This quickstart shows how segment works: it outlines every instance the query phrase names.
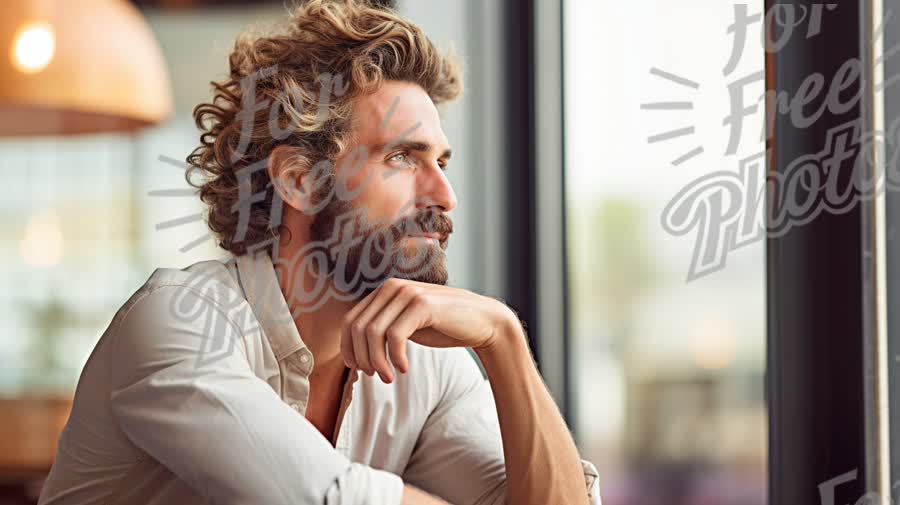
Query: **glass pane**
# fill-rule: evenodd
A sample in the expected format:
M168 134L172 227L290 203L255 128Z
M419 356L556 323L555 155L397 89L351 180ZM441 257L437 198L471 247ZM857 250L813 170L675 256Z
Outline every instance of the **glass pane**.
M747 224L758 218L747 200L737 201L701 189L697 178L719 171L747 174L748 187L763 180L763 53L760 40L762 2L747 5L711 0L684 2L649 0L638 2L598 2L591 0L566 0L564 19L566 118L566 177L573 378L576 406L575 428L583 455L598 465L605 504L763 504L766 497L766 420L763 395L765 355L764 236L735 237L722 224L722 215L738 216ZM740 120L726 121L734 109L757 105L757 109L734 115ZM743 16L747 30L729 30Z

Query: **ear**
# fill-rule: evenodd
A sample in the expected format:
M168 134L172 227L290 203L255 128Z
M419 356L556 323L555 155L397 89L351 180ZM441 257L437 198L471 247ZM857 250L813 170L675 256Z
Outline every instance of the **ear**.
M304 155L302 148L286 145L278 145L273 149L268 158L267 171L274 189L285 203L297 210L306 214L313 214L322 209L329 199L322 194L327 188L333 188L333 184L329 184L332 173L329 162L321 162L311 165L308 157Z

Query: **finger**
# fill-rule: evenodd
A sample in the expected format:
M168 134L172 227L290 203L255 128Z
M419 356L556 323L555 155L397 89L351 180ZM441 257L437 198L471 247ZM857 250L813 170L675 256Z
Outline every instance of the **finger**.
M373 331L370 325L366 332L366 339L370 363L373 369L379 376L384 383L391 383L393 380L393 373L388 362L385 347L385 338L383 332Z
M341 334L341 350L345 363L349 367L356 367L362 370L359 361L355 355L355 349L353 341L353 326L359 314L377 297L380 290L384 283L376 288L373 292L366 296L342 317Z
M396 343L390 346L392 353L391 359L389 361L386 347L387 341L386 331L395 318L402 312L410 297L402 295L410 291L409 286L400 288L391 300L368 324L367 334L369 343L370 360L385 382L389 383L393 381L394 375L394 366L398 364L393 360L396 355L392 350L397 347ZM405 373L406 368L397 367Z
M408 370L408 361L406 353L406 342L417 330L428 326L429 316L427 308L427 303L422 296L414 295L401 312L390 325L386 331L386 338L391 354L392 361L404 370Z
M421 293L421 288L413 284L406 284L398 289L396 294L391 300L375 317L369 324L373 332L380 333L382 342L387 344L391 364L402 373L406 373L408 369L408 361L406 357L406 336L397 334L392 342L388 337L387 330L415 296Z
M351 331L353 335L354 351L361 368L370 376L378 372L382 380L387 382L387 377L392 375L384 349L385 345L383 331L379 333L371 327L370 322L392 298L401 284L399 280L389 279L379 287L367 306L356 318L351 325ZM356 350L357 345L366 347L365 358L360 357Z
M393 334L386 332L385 337L391 362L392 362L399 372L405 374L409 371L409 364L406 349L406 344L408 337L399 333Z
M396 315L400 313L403 307L393 308L399 294L409 289L410 283L393 282L391 286L385 286L377 299L373 300L358 318L365 329L365 333L368 344L369 361L384 382L389 383L393 381L394 371L387 356L385 331ZM391 308L386 319L384 312Z
M351 326L351 339L355 362L357 363L357 367L370 376L374 373L369 358L367 339L365 333L365 328L355 322Z

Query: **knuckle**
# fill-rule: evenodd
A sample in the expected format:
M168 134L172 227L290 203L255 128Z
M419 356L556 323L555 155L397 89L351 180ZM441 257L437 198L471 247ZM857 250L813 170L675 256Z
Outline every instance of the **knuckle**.
M381 322L377 321L373 321L370 325L370 330L372 333L372 338L379 337L385 335L385 324Z
M378 327L374 322L370 322L365 329L365 335L368 340L372 340L377 338L379 333L378 332Z
M410 303L416 305L414 306L420 307L425 306L428 302L427 297L423 291L418 291L412 295Z
M399 344L402 340L402 336L398 330L394 328L389 328L386 332L386 337L387 341L391 344Z
M421 291L415 288L417 287L410 286L410 288L404 292L404 295L406 295L410 302L414 300L418 297L421 296Z

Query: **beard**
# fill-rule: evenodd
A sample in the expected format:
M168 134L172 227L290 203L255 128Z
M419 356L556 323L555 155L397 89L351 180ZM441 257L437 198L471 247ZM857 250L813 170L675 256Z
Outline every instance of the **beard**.
M409 216L392 221L370 221L364 209L339 198L334 198L315 215L310 230L310 240L315 243L329 244L327 259L327 274L339 290L348 293L359 293L358 297L363 298L372 292L388 278L399 278L441 285L446 285L448 278L445 252L452 225L450 218L430 207L419 210ZM409 234L418 234L437 232L442 236L441 241L412 238Z

